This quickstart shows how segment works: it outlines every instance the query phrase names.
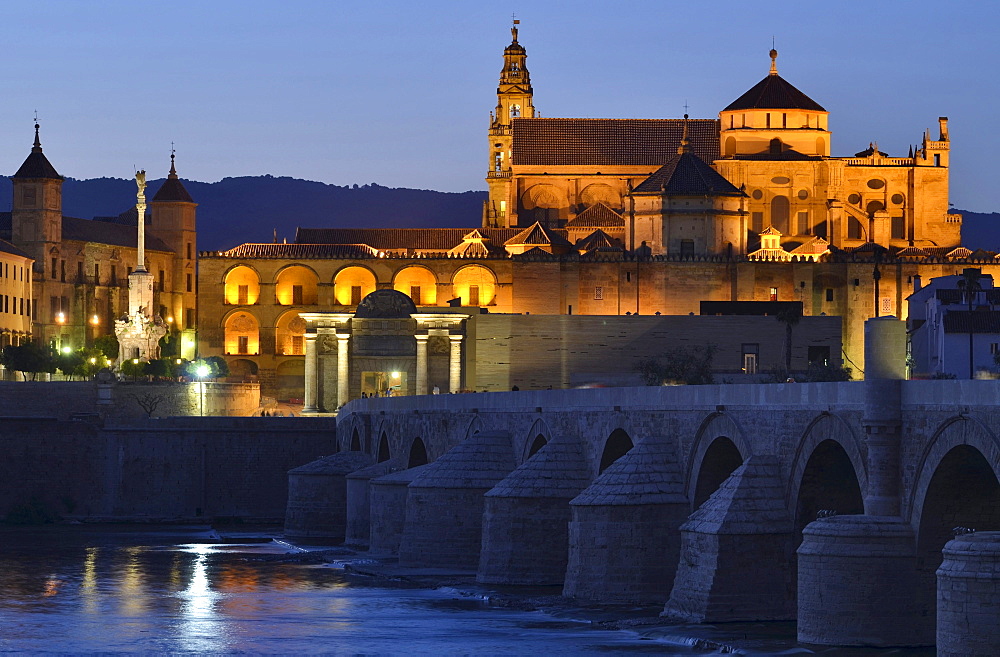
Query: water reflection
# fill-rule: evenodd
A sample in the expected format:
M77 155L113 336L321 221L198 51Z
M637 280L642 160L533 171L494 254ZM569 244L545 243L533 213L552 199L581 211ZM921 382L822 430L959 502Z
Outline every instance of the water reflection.
M183 602L181 609L182 620L178 625L180 646L182 650L201 652L213 652L223 650L226 646L225 628L219 621L214 609L215 601L219 598L219 594L211 590L208 574L208 557L213 551L212 545L184 545L181 550L196 556L191 566L191 575L186 587L177 595Z

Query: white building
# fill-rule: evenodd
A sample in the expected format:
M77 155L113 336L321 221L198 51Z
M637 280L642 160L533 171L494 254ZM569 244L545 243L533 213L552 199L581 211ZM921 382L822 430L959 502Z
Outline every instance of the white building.
M1000 349L1000 289L994 288L992 275L982 275L980 269L968 268L962 274L933 278L926 287L918 289L908 297L911 370L911 376L918 378L946 375L952 375L958 378L974 378L977 373L997 370L994 358Z

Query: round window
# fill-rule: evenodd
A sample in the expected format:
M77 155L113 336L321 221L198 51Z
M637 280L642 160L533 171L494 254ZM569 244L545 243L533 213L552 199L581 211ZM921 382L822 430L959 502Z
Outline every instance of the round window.
M803 189L799 191L797 195L800 200L804 200L808 198L809 194L808 190Z
M885 182L881 180L877 179L872 179L867 182L867 186L872 189L880 189L885 186Z
M903 204L904 200L904 195L897 193L892 195L891 200L893 204L899 205Z
M752 192L752 197L757 200L760 200L763 196L763 194L761 190L757 189Z
M791 182L790 178L783 176L776 176L771 179L771 183L780 185L787 184Z
M848 202L855 205L859 204L861 200L861 196L857 193L853 193L848 196Z

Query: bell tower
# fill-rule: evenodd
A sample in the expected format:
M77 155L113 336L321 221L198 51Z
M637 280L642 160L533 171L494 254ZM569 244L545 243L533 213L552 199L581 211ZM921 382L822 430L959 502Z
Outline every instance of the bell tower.
M11 178L13 185L12 224L12 242L27 251L35 261L34 268L39 277L56 278L56 273L47 263L56 261L62 240L62 216L61 191L63 180L42 152L39 135L39 126L36 122L34 143L30 153L20 168Z
M512 121L517 118L535 118L535 111L532 101L533 92L530 81L530 75L526 65L526 50L518 41L518 20L514 20L511 30L512 42L504 50L504 64L501 72L497 91L498 101L495 110L491 115L489 135L489 164L486 178L489 189L489 198L484 206L483 227L506 227L511 225L514 199L510 198L511 191Z

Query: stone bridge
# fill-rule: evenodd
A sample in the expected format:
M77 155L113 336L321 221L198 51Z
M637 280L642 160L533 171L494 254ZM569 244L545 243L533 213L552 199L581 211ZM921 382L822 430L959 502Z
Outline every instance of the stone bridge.
M867 370L865 382L585 389L367 399L348 403L337 418L337 439L346 477L347 537L398 553L401 565L477 569L480 582L515 584L563 584L564 595L606 603L663 602L666 615L704 622L797 619L800 640L813 643L879 645L928 645L935 641L936 573L954 529L1000 530L1000 383L989 381L902 381L905 343L901 322L872 320L866 332ZM990 641L1000 635L995 622Z

